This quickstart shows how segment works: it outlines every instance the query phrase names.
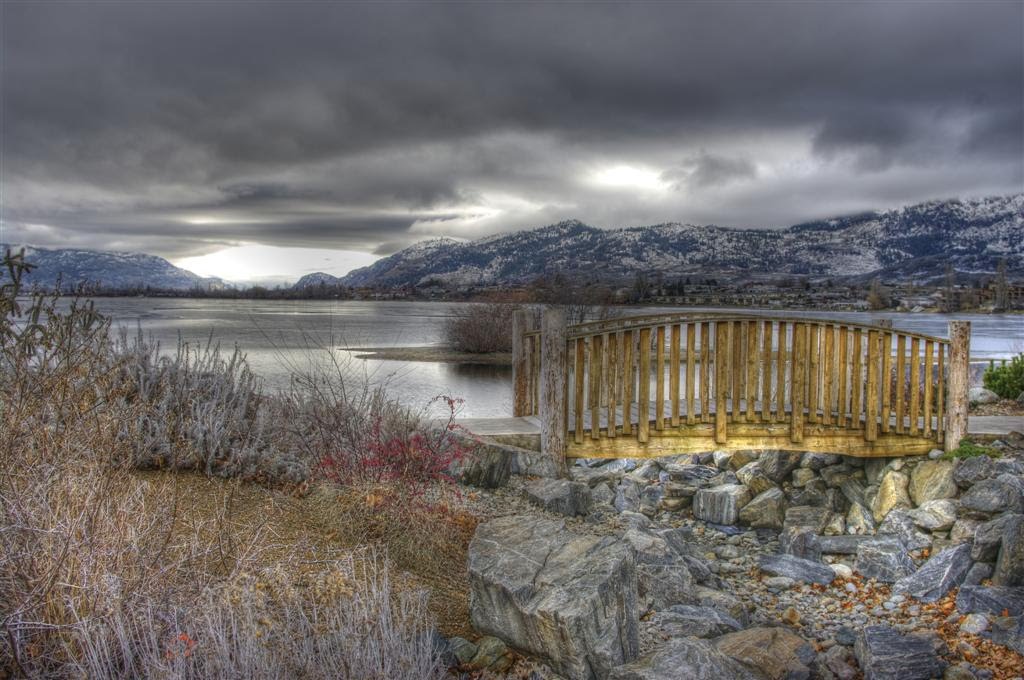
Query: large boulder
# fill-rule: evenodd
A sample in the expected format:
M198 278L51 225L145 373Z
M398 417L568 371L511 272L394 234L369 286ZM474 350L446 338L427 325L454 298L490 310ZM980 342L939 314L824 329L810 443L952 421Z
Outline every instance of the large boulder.
M759 457L758 460L765 474L776 483L780 483L788 477L792 471L799 466L803 454L795 452L771 450L763 452Z
M620 480L618 484L615 488L615 497L613 501L613 505L616 511L620 513L627 512L639 512L641 499L641 486L635 481L625 478Z
M641 611L660 610L676 604L692 603L696 600L693 591L694 579L683 558L665 538L647 530L633 528L626 531L623 536L623 542L627 544L634 550L636 562L638 595L640 599Z
M827 524L831 515L831 511L827 508L815 506L802 506L792 506L787 509L785 515L784 527L787 529L794 527L799 527L806 528L816 533L821 533Z
M1024 515L1010 515L1004 526L1001 545L992 578L992 584L999 586L1024 586Z
M777 488L776 482L771 479L763 469L760 461L754 461L744 466L736 471L736 476L739 482L749 488L752 494L756 495L768 490Z
M1015 475L1008 473L1003 473L993 479L986 479L972 485L968 491L961 496L961 504L963 508L983 514L992 514L1004 512L1024 513L1024 480Z
M873 578L880 582L892 583L913 573L915 569L914 564L907 553L907 549L901 541L895 537L884 541L880 536L878 540L861 542L857 547L855 566L855 570L865 578Z
M913 574L900 579L894 585L893 592L909 595L926 602L935 602L955 587L962 584L972 564L969 545L961 544L946 549L933 556Z
M978 613L1001 615L1005 612L1010 616L1024 616L1024 588L1012 587L969 585L963 585L957 593L956 606L961 614Z
M895 628L885 625L866 626L855 644L855 654L866 680L928 680L941 676L944 670L945 664L937 655L931 640L922 636L902 635Z
M997 403L1000 399L999 395L992 391L986 388L978 386L970 388L968 396L970 403L983 405Z
M682 678L689 680L756 680L759 676L752 673L740 663L732 659L720 651L709 641L699 639L682 637L669 640L637 660L614 669L607 677L611 680L678 680Z
M814 648L800 636L784 628L757 627L724 635L715 640L715 646L723 653L746 666L753 671L761 674L772 680L780 680L798 677L809 677L810 667L816 656Z
M572 680L587 680L606 677L611 669L634 660L639 652L638 631L637 578L633 549L617 539L573 534L565 529L564 521L532 516L510 515L480 524L470 544L468 562L471 591L470 612L473 625L479 632L501 638L512 646L542 657L555 671Z
M902 509L895 509L888 514L886 518L877 529L877 534L898 537L907 550L917 550L929 547L933 540L928 534L918 530L908 510Z
M785 494L777 487L772 487L756 496L739 511L738 518L741 523L756 528L781 529L784 523L787 504Z
M951 529L957 518L957 506L954 501L947 499L926 500L917 508L907 511L915 525L929 531L945 531Z
M560 479L538 478L526 482L525 489L526 497L530 502L547 511L567 516L585 515L589 513L591 504L591 490L586 483Z
M913 506L908 492L909 480L907 474L890 468L882 477L878 491L871 503L871 508L875 522L882 522L892 509L899 508L909 508Z
M774 576L782 576L791 578L795 581L801 581L823 585L828 585L835 579L835 572L828 566L818 561L804 559L786 554L777 554L762 557L759 563L760 570Z
M734 484L726 484L699 490L694 497L692 510L695 517L704 521L722 525L732 525L737 522L740 510L751 500L751 492L746 486Z
M986 562L993 562L997 559L1002 542L1005 528L1012 519L1022 515L1006 514L978 525L974 533L972 544L972 558L977 561Z
M968 488L981 481L995 475L993 460L988 455L983 455L960 460L954 471L954 480L960 488Z
M458 443L466 449L466 454L453 461L449 467L448 474L464 485L486 488L497 488L505 486L508 482L512 473L513 462L517 455L518 449L486 440L479 439L462 434L455 433L454 437Z
M909 494L915 505L919 505L932 500L952 498L957 495L958 488L954 479L955 461L942 459L924 461L918 464L912 471L909 485Z

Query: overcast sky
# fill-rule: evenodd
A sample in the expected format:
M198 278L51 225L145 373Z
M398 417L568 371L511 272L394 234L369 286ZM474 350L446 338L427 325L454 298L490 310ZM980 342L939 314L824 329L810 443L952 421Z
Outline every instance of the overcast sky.
M1024 191L1024 2L659 2L626 4L246 2L20 2L2 1L2 242L146 251L228 278L299 274L320 269L338 274L431 235L472 238L575 218L603 228L668 222L770 227L871 208L888 208L934 198L1003 194Z

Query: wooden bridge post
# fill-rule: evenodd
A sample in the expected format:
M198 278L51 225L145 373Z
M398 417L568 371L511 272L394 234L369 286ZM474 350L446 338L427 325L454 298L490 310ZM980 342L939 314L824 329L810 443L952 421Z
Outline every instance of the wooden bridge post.
M513 415L517 417L529 415L529 401L528 392L530 367L526 350L526 339L525 335L529 330L528 315L526 309L518 309L513 312L512 334L513 394Z
M541 330L541 376L539 414L541 422L541 452L553 458L559 478L567 478L566 453L567 421L567 397L566 388L568 372L566 314L564 309L556 307L546 307L543 312Z
M945 435L945 452L955 451L968 430L969 390L970 386L969 371L969 353L971 326L970 321L950 321L949 327L950 351L948 369L947 429Z

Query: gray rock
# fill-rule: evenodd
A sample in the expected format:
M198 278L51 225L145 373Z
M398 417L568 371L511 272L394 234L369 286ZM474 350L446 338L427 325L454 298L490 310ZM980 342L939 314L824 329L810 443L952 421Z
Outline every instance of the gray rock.
M512 475L549 477L557 477L559 473L557 466L552 456L530 449L509 446L513 451L514 455L511 461L511 471Z
M907 510L897 509L890 512L877 530L877 534L895 536L900 539L907 550L917 550L929 547L933 541L929 535L918 530Z
M989 634L993 642L1007 647L1015 651L1020 654L1024 654L1024 616L1007 617L996 617L991 620L991 629Z
M954 480L957 485L962 488L968 488L979 482L989 478L995 475L993 461L989 456L984 455L970 458L961 459L956 466L953 475Z
M780 552L809 560L819 560L822 554L821 539L811 528L795 526L784 529L779 535Z
M993 570L993 565L981 562L977 562L972 565L965 578L963 585L979 585L982 581L991 577Z
M793 527L801 527L809 529L816 533L821 533L829 520L831 512L828 508L817 506L791 506L786 510L784 526L786 529Z
M670 479L675 482L704 481L709 480L718 474L719 470L715 467L702 465L684 464L673 464L665 466L665 470L668 474Z
M665 609L672 605L683 603L692 603L696 600L693 593L694 579L684 561L668 542L661 536L646 530L630 529L623 534L623 542L629 545L635 553L638 595L642 611Z
M972 387L969 391L969 401L973 404L990 404L997 403L1001 398L994 392L983 387Z
M886 625L865 626L855 645L855 654L866 680L926 680L941 676L946 665L937 655L931 641L924 637L913 635L901 635L896 629Z
M810 667L816 656L813 647L798 635L785 628L775 627L756 627L723 635L714 641L716 647L722 652L744 665L752 671L773 680L804 678L810 678Z
M949 533L949 540L953 543L973 543L975 534L978 528L983 523L979 521L967 518L959 518L954 524Z
M892 583L913 573L915 569L914 564L907 553L906 547L896 537L889 540L862 541L858 546L856 555L855 570L865 578L872 578L885 583Z
M693 506L693 513L696 518L717 524L728 525L735 524L739 516L739 512L751 499L750 489L742 485L722 485L710 488L700 489L694 497Z
M827 489L823 479L816 478L807 482L801 487L792 489L789 495L792 506L825 506L828 502Z
M933 556L912 575L902 578L895 583L893 591L900 594L905 594L926 602L935 602L955 587L962 584L972 564L969 546L963 544L944 550Z
M694 591L697 606L708 607L727 613L738 621L746 625L747 619L746 607L738 598L730 593L720 590L703 586L695 586Z
M978 635L986 631L989 627L989 620L984 614L974 613L966 616L964 620L960 625L960 630L969 634Z
M961 497L961 504L963 508L981 513L991 514L1005 512L1024 513L1024 481L1012 474L1004 473L993 479L983 480L973 485Z
M865 486L861 480L852 478L848 478L839 485L840 490L848 502L852 504L866 504Z
M916 506L929 501L956 497L958 490L957 484L954 479L955 461L951 460L929 460L920 463L912 470L908 492Z
M494 636L485 636L478 642L476 655L468 662L467 666L472 669L477 670L490 669L496 672L501 672L511 666L513 662L507 645L500 639Z
M951 529L957 518L957 507L956 502L946 499L924 501L918 508L907 511L916 526L931 531L945 531Z
M785 495L780 488L773 487L757 495L739 511L738 518L741 523L756 528L780 529L783 525L787 506Z
M727 469L733 456L733 452L719 450L713 452L712 457L714 464L719 470L723 470Z
M632 662L613 669L608 676L608 680L678 680L683 677L689 680L754 680L759 677L749 671L742 665L721 652L709 641L692 638L681 637L672 639L657 647L651 652Z
M864 476L862 470L854 468L845 463L841 464L827 467L820 470L821 477L828 487L840 487L844 482Z
M758 460L766 475L776 483L780 483L788 477L792 471L799 466L803 454L797 452L781 451L766 451L761 454Z
M866 480L869 485L873 485L879 483L889 461L887 458L871 458L866 460L864 470L865 470Z
M627 512L639 512L640 504L640 488L638 484L632 480L622 479L615 489L615 497L613 504L616 511L620 513Z
M616 494L607 483L602 482L591 488L591 507L607 507L612 505L615 499Z
M471 588L470 609L472 624L481 633L498 636L513 646L539 656L557 672L573 680L589 680L607 675L614 668L635 659L638 653L637 573L632 549L620 540L575 534L566 530L563 522L532 516L512 515L491 520L479 526L469 547L468 568Z
M819 548L823 554L836 554L849 555L856 554L858 548L861 543L865 541L876 541L881 539L874 536L860 535L848 535L824 536L819 537Z
M526 481L524 489L527 499L535 505L547 511L567 516L585 515L589 513L591 505L591 491L586 483L570 481L562 479L539 478Z
M1006 525L1014 518L1021 515L1007 514L978 525L975 531L971 556L975 561L988 562L994 562L998 556Z
M569 469L569 475L572 480L585 483L592 488L602 484L608 484L614 486L618 484L618 480L623 476L623 472L611 469L608 465L596 468L574 466Z
M959 589L955 605L961 614L975 613L982 613L1001 616L1005 610L1009 616L1024 616L1024 588L1017 587L964 585Z
M839 513L833 513L831 516L829 521L823 530L823 535L829 536L844 535L846 526L844 516Z
M518 449L462 434L454 435L464 447L468 447L468 453L450 465L448 471L451 476L462 484L483 488L497 488L505 486L508 482L512 473L512 464Z
M794 487L802 487L819 477L813 469L801 467L793 471L791 477L792 483Z
M709 607L686 605L675 605L666 610L655 612L651 618L651 626L667 637L687 637L710 638L743 629L742 624L730 615Z
M737 470L735 474L739 482L749 488L752 494L756 495L773 488L777 488L777 484L768 476L762 468L760 461L754 461Z
M458 664L467 664L477 655L477 645L460 637L453 637L448 640L448 647Z
M661 485L657 484L651 484L642 488L639 508L641 513L652 518L657 514L660 503L663 497L663 489Z
M761 571L777 576L784 576L799 581L828 585L835 579L835 573L831 568L817 561L809 560L785 554L777 554L761 557L759 564Z
M808 468L812 470L819 470L828 466L834 465L841 460L841 456L835 454L817 453L808 452L801 455L800 468Z
M992 577L992 585L1003 586L1024 586L1024 515L1010 515L1004 524L1001 544Z
M818 677L830 677L822 670L826 671L839 680L853 680L858 676L858 672L854 665L852 651L840 644L835 644L817 656Z

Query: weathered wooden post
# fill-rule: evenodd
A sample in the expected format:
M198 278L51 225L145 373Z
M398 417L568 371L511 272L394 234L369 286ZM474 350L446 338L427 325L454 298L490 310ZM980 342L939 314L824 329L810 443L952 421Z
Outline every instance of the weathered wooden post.
M947 421L945 439L945 452L951 452L957 449L962 439L966 436L968 429L969 391L970 384L969 375L969 354L971 326L969 321L950 321L949 326L950 352L948 370L948 380Z
M514 310L513 316L512 335L513 391L513 415L517 417L529 415L530 411L529 397L528 392L530 367L526 350L526 339L525 335L529 329L528 315L525 309Z
M541 445L542 453L553 458L558 476L563 478L567 476L566 458L567 412L566 390L567 374L567 332L566 315L564 309L557 307L546 307L543 312L541 330L541 376L539 414L541 422Z

